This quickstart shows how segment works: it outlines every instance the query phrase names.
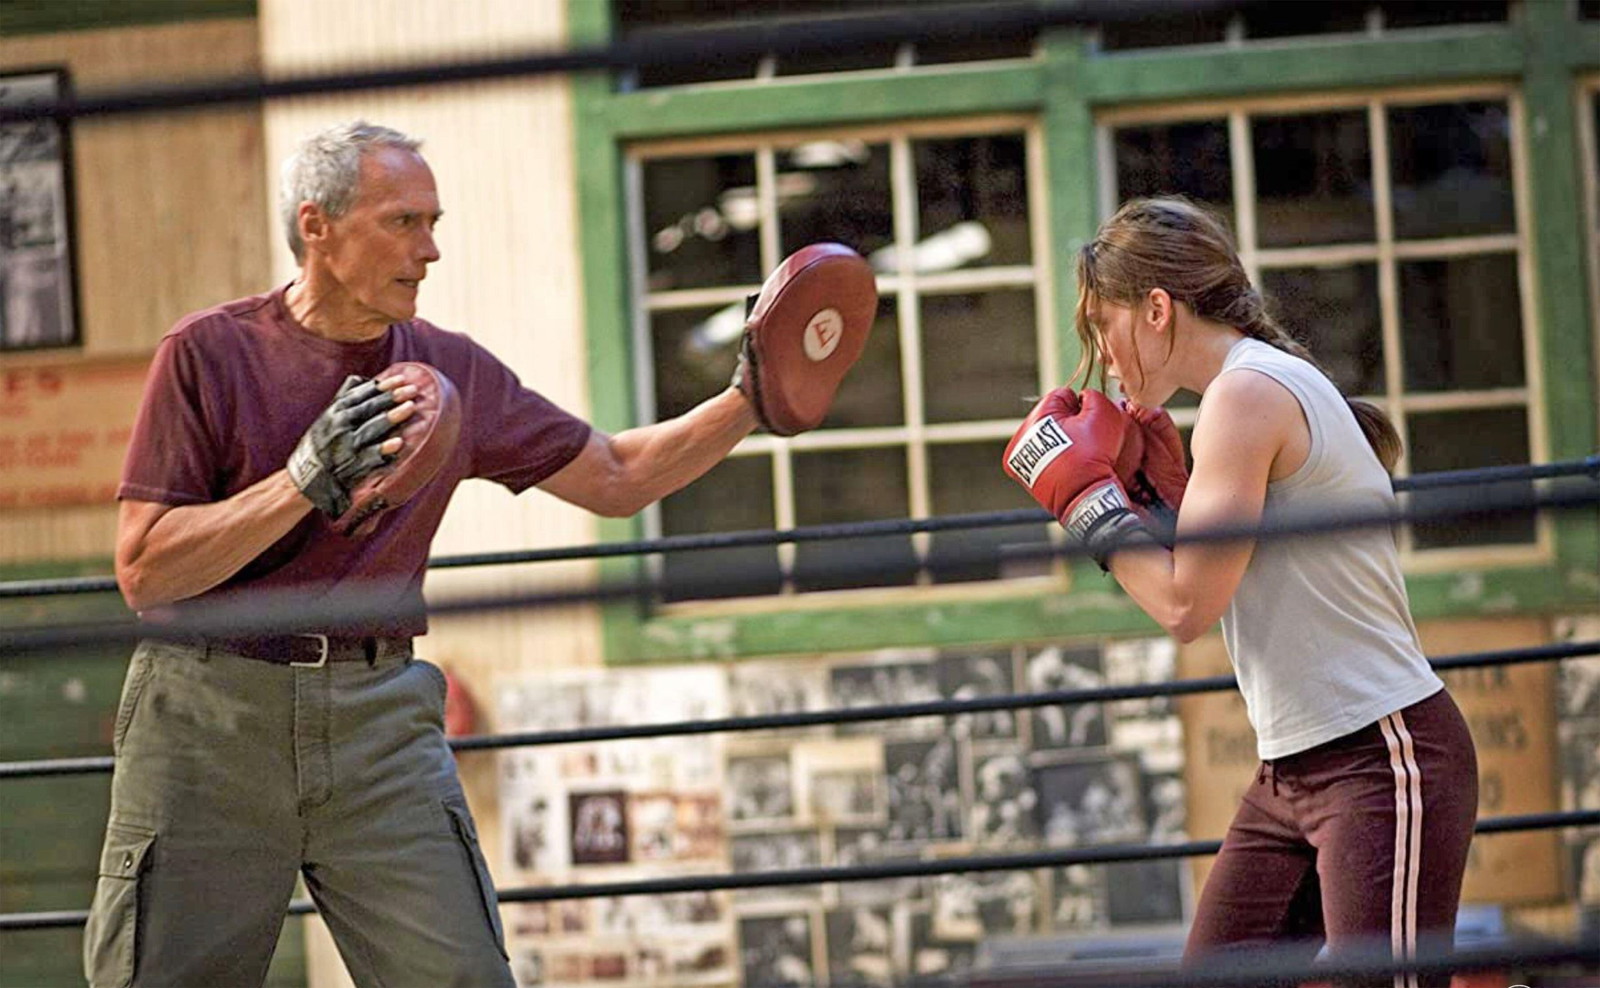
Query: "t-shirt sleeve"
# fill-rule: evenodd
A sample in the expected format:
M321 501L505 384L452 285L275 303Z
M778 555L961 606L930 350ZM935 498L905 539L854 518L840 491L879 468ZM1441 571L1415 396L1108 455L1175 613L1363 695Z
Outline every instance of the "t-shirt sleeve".
M565 467L582 451L592 431L591 426L522 384L514 373L486 351L478 350L474 362L472 387L466 398L466 417L464 425L473 442L473 476L498 482L517 494L533 486Z
M202 357L193 339L176 331L161 340L150 367L117 492L118 500L138 500L174 505L205 503L219 499L214 488L218 470L218 455L214 429L209 424L203 385Z

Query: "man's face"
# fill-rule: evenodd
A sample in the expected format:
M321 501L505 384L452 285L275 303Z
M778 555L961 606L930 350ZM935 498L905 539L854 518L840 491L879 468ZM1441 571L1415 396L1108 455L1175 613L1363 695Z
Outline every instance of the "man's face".
M418 153L394 147L381 147L362 155L356 199L347 213L329 222L321 253L328 271L342 288L351 319L385 325L414 317L419 287L429 265L441 257L432 233L441 214L436 186L430 169Z

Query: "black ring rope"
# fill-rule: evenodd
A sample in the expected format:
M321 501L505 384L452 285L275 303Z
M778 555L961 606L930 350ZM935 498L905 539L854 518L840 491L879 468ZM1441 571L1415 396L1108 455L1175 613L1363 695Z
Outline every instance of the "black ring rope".
M94 644L127 643L142 637L245 637L269 634L328 633L385 625L394 620L395 587L374 585L370 592L352 591L343 594L257 591L258 601L248 603L209 603L203 614L192 610L175 619L155 624L127 616L70 625L39 625L0 632L0 655ZM1455 491L1451 498L1433 494L1426 503L1364 510L1321 508L1265 515L1258 524L1225 525L1183 534L1178 543L1202 543L1330 534L1357 529L1450 519L1484 520L1538 511L1592 508L1600 502L1600 484L1586 483L1548 490L1527 490L1520 486ZM439 616L632 600L644 605L666 593L711 596L737 589L743 582L733 577L708 575L685 580L640 577L623 582L560 590L515 592L465 597L428 604L428 613ZM1083 557L1086 550L1073 544L1041 545L1008 549L1007 558L1017 560ZM836 575L875 576L882 571L874 559L834 567ZM993 562L991 551L971 550L950 553L949 561Z
M1018 853L956 856L927 860L907 860L860 865L817 867L741 873L720 873L554 886L522 886L496 890L499 902L544 902L607 897L675 894L930 877L949 874L1022 870L1207 856L1218 852L1221 840L1195 840L1165 844L1109 844L1058 848ZM1478 821L1474 833L1497 834L1600 825L1600 810L1582 810L1496 817ZM87 921L87 909L30 913L0 914L0 931L77 926ZM296 900L288 905L289 915L306 915L317 911L310 900Z
M1413 959L1395 960L1389 948L1380 942L1342 952L1338 960L1306 961L1306 950L1290 945L1264 946L1213 956L1186 967L1173 962L1142 963L1133 967L1134 961L1071 961L1064 965L1023 971L975 970L960 978L913 979L909 984L922 988L1105 988L1109 985L1125 988L1276 988L1298 984L1387 984L1395 974L1442 975L1498 969L1522 970L1532 966L1576 965L1593 970L1600 955L1600 936L1588 934L1569 941L1524 936L1506 945L1419 951Z
M1088 27L1141 20L1154 16L1240 10L1253 4L1244 0L1034 0L1030 2L919 6L914 9L779 21L750 21L730 26L650 30L607 44L531 52L510 56L425 63L389 68L286 76L270 79L247 75L177 85L131 87L100 93L18 103L0 108L0 125L42 119L66 120L235 105L292 97L462 83L601 70L667 68L702 62L710 50L725 58L808 54L882 43L914 43L978 37L988 39L1024 36L1052 27Z
M1226 675L1183 680L918 702L636 725L619 725L458 737L448 741L454 751L475 751L522 747L805 727L934 716L954 716L1008 709L1025 709L1177 696L1231 690L1237 686L1235 677ZM1490 667L1558 660L1600 654L1600 641L1581 641L1443 656L1429 661L1436 671ZM111 772L115 760L109 756L86 757L0 763L0 781L8 779Z
M1054 520L1044 509L1014 509L949 515L934 518L884 520L797 527L785 530L756 530L676 536L553 548L472 553L435 557L428 562L430 570L645 555L938 532L1043 523ZM1600 453L1582 459L1539 465L1518 465L1432 472L1396 479L1392 485L1397 493L1476 485L1499 484L1581 476L1600 480ZM0 598L114 592L117 588L114 576L90 576L0 582Z

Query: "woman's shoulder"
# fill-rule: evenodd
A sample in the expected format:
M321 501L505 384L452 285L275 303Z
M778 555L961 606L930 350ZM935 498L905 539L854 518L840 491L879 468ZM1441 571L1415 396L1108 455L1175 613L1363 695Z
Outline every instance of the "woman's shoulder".
M1229 369L1218 375L1206 389L1199 408L1193 439L1197 457L1201 448L1223 446L1236 454L1249 446L1275 449L1290 428L1298 424L1301 418L1300 401L1284 383L1274 377L1253 368L1243 366Z
M1200 404L1201 418L1256 418L1279 411L1297 410L1298 400L1289 386L1268 366L1260 366L1250 362L1242 362L1224 368L1206 389Z

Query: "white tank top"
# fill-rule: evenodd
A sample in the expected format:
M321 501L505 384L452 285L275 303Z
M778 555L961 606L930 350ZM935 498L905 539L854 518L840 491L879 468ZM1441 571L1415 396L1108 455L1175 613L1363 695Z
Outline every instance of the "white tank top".
M1443 685L1424 658L1412 618L1392 530L1378 526L1322 535L1259 540L1223 620L1223 632L1263 759L1281 758L1345 735L1437 692ZM1396 503L1390 479L1365 438L1351 410L1332 382L1312 364L1255 339L1236 343L1226 357L1221 374L1247 369L1266 375L1286 387L1299 401L1310 429L1310 449L1305 463L1290 476L1268 484L1265 502L1267 515L1307 516L1323 504L1361 512L1382 510Z

